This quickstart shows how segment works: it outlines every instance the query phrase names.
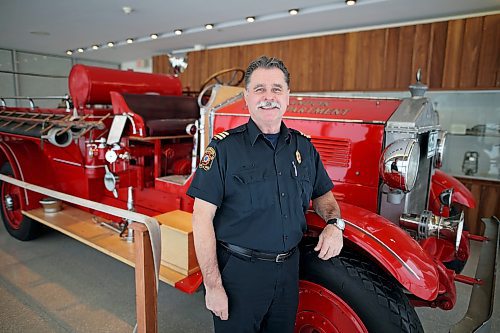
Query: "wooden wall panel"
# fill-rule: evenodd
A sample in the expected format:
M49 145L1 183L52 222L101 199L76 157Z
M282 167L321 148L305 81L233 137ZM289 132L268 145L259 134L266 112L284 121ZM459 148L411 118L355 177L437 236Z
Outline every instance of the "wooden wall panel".
M374 30L368 33L369 43L367 46L369 48L364 52L369 61L368 74L368 79L366 87L367 90L371 90L376 89L382 86L384 81L384 59L385 45L386 29L380 29L378 30Z
M420 67L423 82L428 84L429 80L429 72L428 68L429 64L429 51L431 43L431 24L425 24L416 26L414 40L414 45L412 57L412 64L410 74L411 79L410 83L415 82L412 80L416 80L415 76L412 77L417 71Z
M412 62L414 41L415 31L415 26L406 26L400 28L400 32L398 46L397 66L396 87L406 87L415 80L410 79L413 75L412 71Z
M415 75L417 68L422 68L422 81L432 89L494 89L500 87L500 14L440 22L324 36L189 52L188 57L189 67L180 77L184 85L196 91L202 82L212 74L222 69L233 67L246 68L249 62L261 55L275 56L283 59L291 74L291 90L295 92L318 91L383 90L406 90L409 84L415 82ZM170 73L170 66L166 56L153 57L153 70L158 73Z
M460 73L459 87L469 87L475 85L477 78L479 58L479 51L481 40L476 37L481 35L483 20L482 16L477 18L473 18L466 20L463 41L463 55L461 60Z
M397 28L385 29L384 50L384 70L385 76L381 88L388 89L396 87L397 69L397 52L398 48L399 34L400 30Z
M500 83L499 70L500 72L500 57L499 53L500 41L500 15L484 16L484 21L481 39L481 46L479 58L479 66L478 71L477 86L482 87L490 87L494 86L499 87Z
M443 79L442 87L447 88L459 87L460 67L462 55L462 50L464 26L464 20L455 20L449 22L448 26L445 57Z
M466 178L461 178L457 177L471 192L475 199L477 204L475 208L467 209L464 210L466 224L470 232L474 234L483 235L484 231L483 224L479 221L483 217L488 217L495 216L500 217L500 182L496 181L489 181Z
M429 51L430 52L429 59L430 57L429 72L429 77L428 81L424 78L424 82L428 83L430 87L436 88L442 86L444 67L445 56L446 48L445 49L447 35L448 23L446 22L440 22L431 24L431 43Z

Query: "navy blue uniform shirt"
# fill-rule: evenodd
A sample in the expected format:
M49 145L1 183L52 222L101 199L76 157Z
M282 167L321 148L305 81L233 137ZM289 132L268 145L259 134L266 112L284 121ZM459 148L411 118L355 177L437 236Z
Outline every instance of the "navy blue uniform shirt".
M309 207L311 198L316 198L330 191L333 185L320 159L318 152L306 137L296 130L288 129L282 122L279 136L275 148L250 118L248 123L215 136L205 151L187 194L218 206L213 223L217 240L256 250L270 252L280 252L287 251L298 245L307 226L304 214Z

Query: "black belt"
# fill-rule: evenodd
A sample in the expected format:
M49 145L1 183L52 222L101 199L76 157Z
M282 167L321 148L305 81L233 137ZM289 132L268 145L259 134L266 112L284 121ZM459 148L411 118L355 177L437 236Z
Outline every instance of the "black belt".
M220 245L230 252L239 255L249 258L252 258L260 260L271 261L279 263L279 262L283 262L289 258L295 253L296 247L295 247L289 251L282 253L269 253L257 251L250 249L231 244L223 242L219 242Z

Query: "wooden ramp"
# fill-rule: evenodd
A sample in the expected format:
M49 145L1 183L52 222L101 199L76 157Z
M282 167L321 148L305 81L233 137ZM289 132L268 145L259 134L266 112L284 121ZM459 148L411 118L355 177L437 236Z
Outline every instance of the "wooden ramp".
M75 239L131 266L135 268L135 260L134 243L130 243L120 238L117 233L105 227L101 226L93 220L94 215L74 207L63 204L63 208L60 212L54 213L45 213L42 207L40 208L28 211L23 211L23 214L47 226ZM159 276L160 280L170 285L175 286L175 284L186 277L186 276L161 264Z

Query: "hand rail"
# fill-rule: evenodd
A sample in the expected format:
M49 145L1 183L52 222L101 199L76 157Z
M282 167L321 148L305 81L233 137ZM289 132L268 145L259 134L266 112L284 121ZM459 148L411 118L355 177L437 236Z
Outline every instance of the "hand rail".
M159 222L155 219L146 215L134 212L82 198L53 190L26 182L1 174L0 175L0 181L4 181L13 185L57 199L77 205L86 207L115 216L133 221L146 227L149 232L151 249L153 258L155 279L155 285L156 297L158 292L160 262L161 258L161 234ZM135 282L138 289L150 292L147 287L147 279L143 279ZM137 303L137 313L146 313L145 309L140 309L143 305L145 308L148 304L146 302L141 304ZM139 332L146 332L145 328L139 326ZM145 261L136 257L136 262L145 263ZM136 278L138 275L137 271L139 265L136 264ZM155 319L154 327L158 327ZM144 267L139 267L139 269L144 271ZM143 246L143 252L147 253ZM152 316L156 318L156 313ZM156 301L154 307L156 310ZM139 293L136 298L139 298Z

